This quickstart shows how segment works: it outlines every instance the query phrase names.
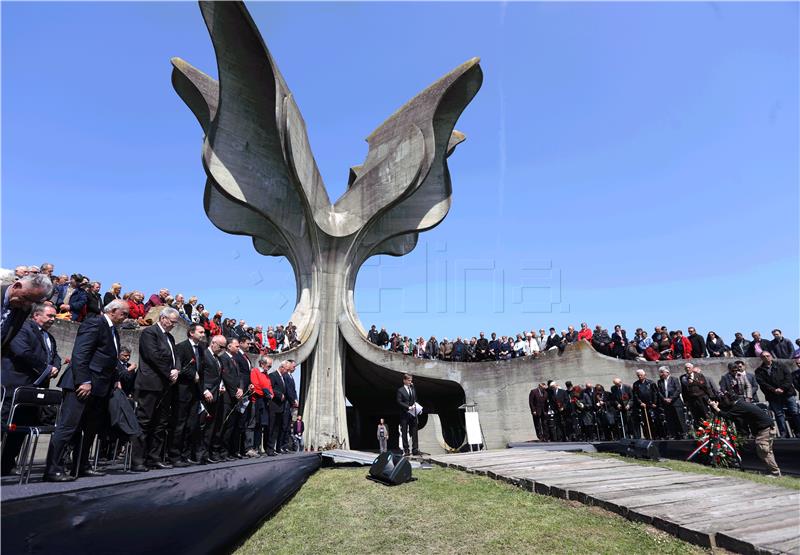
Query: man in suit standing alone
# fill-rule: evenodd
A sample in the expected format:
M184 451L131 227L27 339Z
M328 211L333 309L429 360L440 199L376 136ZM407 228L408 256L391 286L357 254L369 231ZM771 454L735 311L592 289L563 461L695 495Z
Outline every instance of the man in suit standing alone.
M401 410L401 430L403 451L406 456L410 454L416 455L420 454L418 446L418 425L417 416L411 414L409 410L413 408L417 400L415 388L413 385L413 377L409 374L403 374L403 385L398 388L396 395L396 401ZM408 437L409 432L411 436L412 450L409 454Z
M549 431L546 420L547 404L548 395L546 382L540 382L537 388L531 390L529 394L529 406L533 419L535 431L537 438L540 442L545 442L550 440Z
M132 440L132 472L146 472L148 468L159 469L172 468L172 465L162 461L162 452L166 438L175 390L174 386L179 375L180 362L175 351L175 341L170 332L180 319L178 311L169 306L161 310L158 321L142 331L139 341L140 366L135 384L135 396L137 403L136 416L144 432Z
M88 453L94 441L97 431L106 411L112 387L118 387L118 355L120 344L117 328L129 315L127 301L116 300L105 306L103 316L83 321L78 330L72 353L70 369L65 373L59 383L64 395L55 431L51 439L48 451L44 479L48 481L63 482L75 479L64 473L63 460L67 444L73 442L73 464L83 476L101 476L105 473L92 470L88 463ZM82 449L78 450L81 430L83 434Z
M7 424L14 392L20 386L31 386L47 388L51 379L58 374L61 364L55 340L48 330L55 321L56 309L51 305L38 304L33 307L31 318L25 322L19 332L2 352L2 384L6 387L7 393L2 409L2 421ZM20 433L13 433L8 435L2 458L2 475L10 474L23 443L24 435ZM15 424L33 425L39 422L37 407L20 407L15 412Z

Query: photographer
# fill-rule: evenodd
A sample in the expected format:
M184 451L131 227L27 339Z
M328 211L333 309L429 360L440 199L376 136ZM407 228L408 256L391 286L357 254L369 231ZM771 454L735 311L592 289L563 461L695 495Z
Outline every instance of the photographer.
M775 460L773 452L773 441L777 434L774 421L768 412L729 393L726 393L720 396L719 402L712 400L708 402L711 409L722 416L731 420L744 421L755 433L755 442L757 455L767 466L772 476L781 476L780 470Z

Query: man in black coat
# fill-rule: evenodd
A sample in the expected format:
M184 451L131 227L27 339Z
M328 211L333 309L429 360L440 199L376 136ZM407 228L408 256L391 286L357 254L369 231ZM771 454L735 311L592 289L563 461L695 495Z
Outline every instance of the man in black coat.
M48 277L42 274L26 276L11 284L0 287L0 297L2 301L2 309L0 313L0 324L1 346L3 351L29 318L33 304L42 302L52 294L53 286Z
M286 361L286 372L283 376L285 388L285 394L286 398L282 415L282 420L281 452L288 453L291 433L292 408L299 408L296 386L293 376L296 366L296 362L290 359Z
M701 335L697 333L694 327L687 328L688 334L687 338L690 342L692 349L692 358L703 358L707 357L707 352L705 340Z
M251 365L247 354L250 348L250 338L246 336L239 338L239 346L237 352L232 355L236 363L239 374L240 381L240 385L245 395L248 395L247 390L251 383L250 379ZM235 434L237 451L236 452L237 458L245 453L246 440L245 436L247 423L254 408L253 403L248 403L244 413L239 415L236 422L236 428L233 433Z
M655 435L657 431L656 427L655 410L658 406L659 396L656 384L652 381L646 378L646 372L642 369L636 370L637 380L632 384L633 418L633 436L637 438L641 437L639 430L640 425L644 436L648 439L655 439Z
M388 344L389 340L389 335L385 328L386 327L382 327L378 335L378 340L377 345L383 348Z
M161 311L157 322L143 330L139 339L139 349L140 365L135 383L135 397L137 401L136 415L143 430L142 434L132 439L132 463L131 470L135 472L144 472L148 469L161 469L172 468L171 464L162 461L171 414L176 382L180 372L181 362L175 350L175 341L170 332L180 319L178 311L170 307L164 307Z
M537 387L531 390L529 394L529 406L533 420L535 432L538 440L542 442L546 442L550 440L550 436L546 418L548 393L546 382L540 382Z
M283 414L286 403L286 388L283 376L287 373L288 365L286 360L279 365L279 367L268 374L273 390L273 396L270 400L268 405L270 426L269 441L267 448L267 456L275 456L280 446L279 442L283 435Z
M712 410L731 420L744 422L745 426L754 431L756 451L757 455L765 464L773 476L781 476L780 470L775 460L773 450L773 440L776 435L772 418L767 411L762 409L757 405L747 402L728 393L724 393L720 398L719 402L708 401Z
M735 339L731 345L731 349L733 357L742 358L746 356L750 345L750 342L744 339L742 332L735 332Z
M681 392L682 388L679 380L671 375L669 368L662 365L659 369L660 378L657 384L660 400L659 404L663 413L664 417L662 421L666 426L665 434L674 439L683 439L686 432L686 424L684 416L684 405L681 398Z
M773 412L780 432L783 437L792 437L786 426L786 415L790 418L795 437L800 437L800 414L798 414L797 393L792 385L791 372L781 364L776 362L770 352L766 351L761 354L762 365L755 370L755 377L769 404L770 408Z
M55 338L47 331L55 321L56 309L50 305L37 304L33 307L32 314L9 344L2 352L2 382L7 392L2 408L2 423L8 423L14 392L19 386L30 386L47 388L51 379L57 375L61 366L61 360L58 354ZM25 437L22 433L9 433L3 450L0 474L6 475L11 473ZM21 425L33 425L39 422L39 410L35 407L20 407L15 411L14 423Z
M218 451L219 457L226 460L233 460L241 457L240 450L241 442L237 433L239 429L240 415L235 409L239 401L244 396L244 377L237 359L239 352L239 340L232 338L228 340L226 350L219 355L223 373L228 379L224 383L225 391L220 394L225 405L223 419L221 426L221 436L222 446Z
M216 463L227 458L227 447L222 434L224 421L231 407L228 397L220 388L223 383L226 390L236 391L238 384L238 374L232 377L228 368L223 365L219 357L226 350L227 340L223 335L217 335L211 338L209 345L203 354L202 361L203 389L201 401L205 410L200 416L200 423L203 429L201 433L202 439L199 444L197 455L198 461L202 464Z
M483 361L489 359L489 341L485 337L485 333L481 330L479 338L476 343L476 348L475 353L476 361Z
M631 436L632 429L630 416L631 414L633 392L631 386L622 383L620 378L616 377L612 379L613 384L610 390L611 400L615 413L616 423L620 432L620 437L627 437Z
M790 340L782 336L782 331L779 329L772 330L773 339L770 343L769 352L777 359L791 359L794 352L794 346Z
M396 402L400 409L400 413L402 444L403 450L406 457L410 454L416 455L420 454L418 446L418 417L410 412L417 401L416 391L413 385L413 377L409 374L403 374L403 385L399 387L396 393ZM408 436L410 432L411 436L411 451L409 454Z
M614 331L611 335L611 341L613 344L613 349L611 354L617 358L621 359L625 359L625 352L628 345L628 340L625 331L621 329L621 325L615 325Z
M368 333L368 340L372 343L376 345L378 345L379 339L379 333L377 330L375 325L372 325Z
M176 345L175 350L178 358L181 362L180 372L176 384L177 392L173 409L172 441L169 450L169 458L173 466L180 467L190 466L192 451L196 447L197 431L199 427L199 421L198 410L204 382L204 372L205 330L201 324L190 324L187 333L187 339Z
M114 301L105 307L103 317L87 319L81 323L76 336L69 368L62 377L59 383L64 395L55 431L51 439L48 451L44 480L57 482L68 481L74 479L64 473L63 458L68 444L73 443L73 465L82 476L96 476L104 474L91 469L88 464L88 454L93 444L98 428L107 412L108 398L118 381L118 353L120 345L117 328L129 315L127 301ZM82 449L79 448L81 431L83 435Z

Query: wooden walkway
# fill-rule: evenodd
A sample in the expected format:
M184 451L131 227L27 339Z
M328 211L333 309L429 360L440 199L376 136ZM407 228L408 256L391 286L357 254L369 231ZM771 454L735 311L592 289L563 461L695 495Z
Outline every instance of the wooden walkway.
M430 456L430 462L512 483L530 491L598 506L619 514L631 520L647 523L689 542L706 547L718 547L741 553L783 553L800 554L800 491L762 484L741 479L680 472L652 466L639 465L615 459L606 459L566 452L540 451L534 448L520 448L470 453Z

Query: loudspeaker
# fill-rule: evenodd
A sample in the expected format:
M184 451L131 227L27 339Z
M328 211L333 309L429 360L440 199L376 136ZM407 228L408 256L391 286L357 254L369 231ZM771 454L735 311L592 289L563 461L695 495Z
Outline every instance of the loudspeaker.
M412 471L410 463L408 459L400 455L396 455L389 452L384 452L377 457L370 468L367 478L376 481L392 486L411 481L412 477Z
M619 442L622 449L621 454L626 456L643 459L647 459L657 461L660 459L660 454L657 446L654 441L643 439L624 439Z

